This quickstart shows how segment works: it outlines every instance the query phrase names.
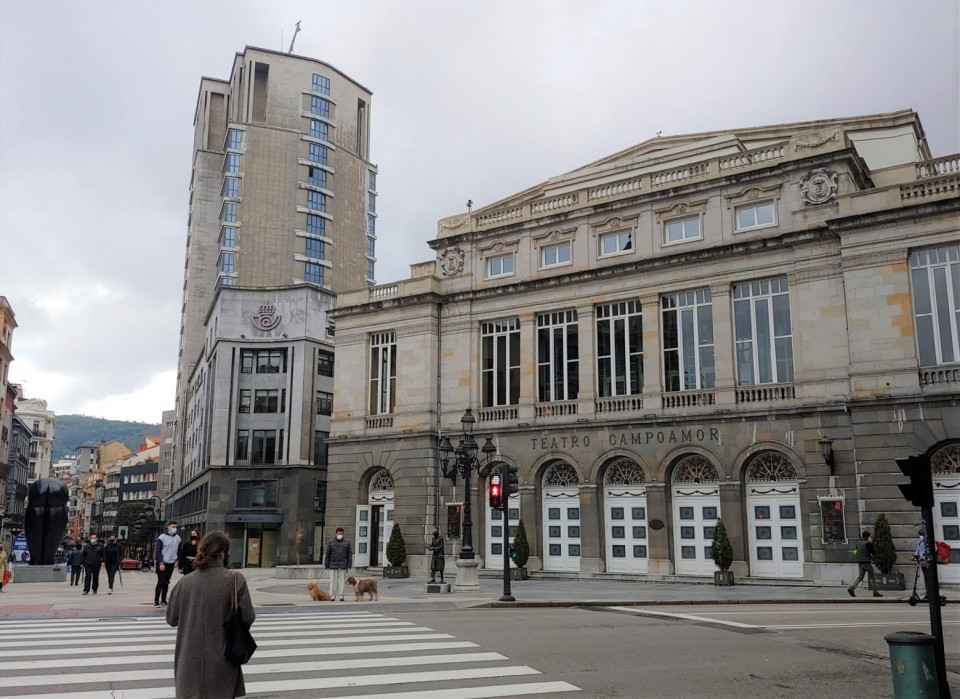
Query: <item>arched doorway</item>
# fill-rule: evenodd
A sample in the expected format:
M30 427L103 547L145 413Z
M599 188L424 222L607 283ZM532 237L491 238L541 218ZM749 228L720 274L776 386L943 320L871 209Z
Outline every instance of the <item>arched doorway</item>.
M503 537L504 515L503 510L489 508L489 498L486 498L485 557L484 563L486 568L503 570ZM519 523L520 515L520 496L514 496L509 499L509 511L507 515L507 526L509 526L509 539L512 544ZM486 487L485 493L489 493L489 478Z
M952 583L960 583L960 444L954 443L938 449L931 457L934 487L934 518L935 540L947 543L951 548L950 561L948 565L937 566L940 580Z
M672 477L675 553L675 567L677 575L690 575L707 576L716 571L710 552L716 521L720 516L719 478L715 465L701 455L690 455L681 459L674 468Z
M762 451L750 459L746 469L747 508L750 570L752 576L776 578L800 578L803 574L803 551L801 533L799 482L796 468L787 456L778 451Z
M394 497L394 482L391 474L385 469L379 469L371 478L368 487L368 503L357 507L356 544L354 563L356 567L378 567L386 564L384 555L386 544L391 532L393 521Z
M645 474L639 464L628 458L618 458L608 465L605 473L603 490L605 513L606 572L645 574L648 570L647 528Z
M543 558L545 571L569 571L578 572L580 568L580 553L581 531L579 492L579 478L573 466L564 461L557 461L547 468L542 477Z

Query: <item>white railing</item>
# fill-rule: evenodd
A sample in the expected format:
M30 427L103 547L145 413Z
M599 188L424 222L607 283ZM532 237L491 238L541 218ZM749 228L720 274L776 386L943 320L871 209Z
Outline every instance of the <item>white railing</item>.
M379 416L375 417L366 417L366 429L384 429L393 427L393 416Z
M951 175L947 175L938 179L932 179L912 185L901 186L901 202L908 202L935 197L939 198L947 196L951 197L960 194L960 173Z
M624 396L622 397L616 397L600 398L595 400L595 410L597 414L608 413L615 413L636 412L642 410L643 406L642 398L638 396Z
M713 406L716 402L716 395L714 391L679 391L675 392L662 393L662 402L663 408L683 408Z
M960 383L960 366L952 367L921 369L919 373L920 384L922 387L929 386L951 384L956 384Z
M784 154L784 144L776 144L776 145L765 147L743 152L719 160L719 168L721 172L750 166L781 159Z
M487 422L495 422L511 420L516 420L519 415L519 409L515 406L508 406L506 407L500 407L480 408L478 411L478 421L482 423Z
M937 159L920 162L916 164L916 176L918 179L934 177L949 174L960 173L960 155L953 155Z
M531 206L531 214L540 214L569 207L578 204L578 193L573 193L551 199L533 203Z
M661 187L676 184L691 179L703 177L709 175L709 162L687 165L677 169L654 173L651 176L651 183L653 187Z
M737 404L768 402L774 402L795 399L795 387L791 384L773 384L771 385L766 385L743 387L736 388L736 400Z
M613 183L588 190L587 197L588 201L592 201L627 194L641 190L641 179L634 179Z
M518 206L493 212L480 216L475 217L475 223L477 228L490 226L502 223L523 217L523 206Z
M566 402L557 402L538 404L535 407L535 417L554 417L574 415L578 413L578 404L574 401L568 401Z
M398 285L394 284L389 284L391 285L376 286L371 289L371 298L381 298L398 295Z

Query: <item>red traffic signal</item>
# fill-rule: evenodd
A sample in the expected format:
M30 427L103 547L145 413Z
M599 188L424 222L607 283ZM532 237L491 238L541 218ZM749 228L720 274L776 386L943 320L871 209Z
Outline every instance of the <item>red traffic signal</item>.
M931 467L929 458L925 455L919 455L895 460L897 464L903 474L909 478L909 482L899 482L898 486L905 498L914 505L920 507L933 507L934 503L933 486Z
M494 474L490 476L489 497L489 506L493 509L502 509L502 503L501 478L499 474Z

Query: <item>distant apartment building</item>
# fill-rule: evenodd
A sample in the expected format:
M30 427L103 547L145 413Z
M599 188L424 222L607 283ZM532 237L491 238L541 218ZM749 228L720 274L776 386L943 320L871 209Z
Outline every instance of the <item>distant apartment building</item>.
M28 485L29 464L30 460L29 454L32 434L26 423L14 413L12 422L9 464L10 470L6 481L5 498L4 528L14 536L19 532L23 531Z
M249 47L235 56L229 80L202 78L196 108L177 382L175 434L166 514L194 526L225 529L233 541L234 564L269 566L293 560L293 539L298 526L322 532L322 514L314 502L325 478L323 457L332 399L332 330L325 318L337 292L372 285L375 275L377 168L369 159L371 92L334 67L319 60Z
M32 436L29 453L30 459L28 483L51 475L51 467L53 443L55 434L55 415L53 411L47 409L47 403L44 399L26 398L23 394L22 386L16 385L17 397L15 404L17 414L31 429Z
M172 491L173 483L173 466L175 447L176 425L176 410L171 410L162 412L160 443L160 452L157 491L162 500L166 500Z
M12 349L12 334L17 325L13 310L5 296L0 296L0 542L9 547L7 540L10 536L5 524L6 500L6 489L11 469L10 462L10 453L15 394L10 389L8 382L9 366L13 360Z

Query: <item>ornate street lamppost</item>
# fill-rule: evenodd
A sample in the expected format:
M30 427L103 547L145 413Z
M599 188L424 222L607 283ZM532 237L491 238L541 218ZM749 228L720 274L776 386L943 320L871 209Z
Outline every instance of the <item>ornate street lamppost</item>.
M471 473L475 470L482 476L488 471L491 459L497 450L491 439L487 437L481 449L473 437L473 429L476 422L471 409L467 408L461 420L462 438L455 449L446 435L441 438L438 448L443 476L451 480L455 485L458 473L464 480L464 489L462 535L462 544L457 563L458 569L455 590L460 591L474 591L479 589L477 570L479 562L475 557L472 542ZM485 455L483 463L477 457L478 448Z

